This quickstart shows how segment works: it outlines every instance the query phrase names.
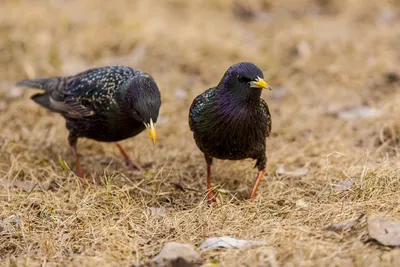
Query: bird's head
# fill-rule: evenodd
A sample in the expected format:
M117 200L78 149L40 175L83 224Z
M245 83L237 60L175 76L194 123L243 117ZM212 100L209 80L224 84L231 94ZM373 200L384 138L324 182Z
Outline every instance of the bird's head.
M129 113L138 121L142 122L147 129L151 140L154 146L156 143L156 134L155 125L157 121L161 104L161 98L159 89L153 78L147 74L142 74L134 77L128 84L124 94L124 100L127 105Z
M242 62L233 65L226 71L219 85L228 90L232 91L232 93L244 95L260 95L262 89L271 89L264 79L263 73L257 66L252 63L248 62Z

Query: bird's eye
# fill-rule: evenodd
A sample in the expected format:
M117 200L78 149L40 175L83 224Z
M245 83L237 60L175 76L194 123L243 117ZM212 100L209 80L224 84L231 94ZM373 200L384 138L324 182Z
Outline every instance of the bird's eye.
M244 83L249 82L252 80L244 76L238 76L238 80L240 83Z

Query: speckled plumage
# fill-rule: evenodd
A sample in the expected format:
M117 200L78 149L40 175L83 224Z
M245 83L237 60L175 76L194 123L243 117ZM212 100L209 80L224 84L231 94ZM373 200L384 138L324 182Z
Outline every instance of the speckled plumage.
M195 98L190 108L189 117L189 124L198 147L204 153L207 164L211 165L213 158L233 160L239 160L247 158L251 158L257 160L256 165L260 172L266 168L266 138L270 135L271 129L271 118L267 103L260 97L262 88L250 88L248 81L254 80L257 77L263 78L263 73L258 67L251 63L243 62L231 66L225 73L218 86L209 89ZM238 78L243 80L245 76L245 82L239 82Z
M66 126L69 131L69 142L71 146L75 146L79 137L84 137L105 142L116 142L136 135L144 130L151 120L156 123L161 105L160 93L157 85L150 75L141 71L122 66L109 66L90 69L73 76L63 77L42 78L20 81L16 85L44 89L43 93L36 94L31 98L38 104L54 112L60 113L66 120Z

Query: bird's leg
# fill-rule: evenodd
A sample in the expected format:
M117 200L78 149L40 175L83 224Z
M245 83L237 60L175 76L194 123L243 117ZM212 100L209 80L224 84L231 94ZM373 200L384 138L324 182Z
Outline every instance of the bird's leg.
M211 174L212 158L206 155L205 156L205 157L207 165L207 197L209 202L215 202L216 200L215 196L212 190L211 179Z
M132 168L136 170L140 170L141 168L141 167L133 162L129 156L126 151L119 143L115 143L118 148L123 156L125 160L125 162L127 166Z
M209 202L215 202L216 200L215 196L212 190L211 181L211 164L207 164L207 197Z
M265 155L262 158L257 160L256 166L258 167L259 171L259 172L257 176L251 193L249 199L254 199L255 196L258 188L264 175L265 171L266 163L267 159Z
M77 146L77 137L72 135L70 135L68 139L69 139L70 146L75 160L76 165L76 169L77 169L75 174L80 178L83 183L87 185L88 183L88 181L86 179L81 167L79 157L77 151L76 144Z
M257 190L261 182L263 175L264 177L265 170L260 170L256 178L255 183L254 185L250 196L249 199L253 199L255 197L256 193Z
M72 145L71 148L71 150L73 154L75 160L76 166L76 170L77 168L76 172L77 176L81 177L79 178L84 178L85 175L84 174L81 168L79 157L77 152L76 145Z

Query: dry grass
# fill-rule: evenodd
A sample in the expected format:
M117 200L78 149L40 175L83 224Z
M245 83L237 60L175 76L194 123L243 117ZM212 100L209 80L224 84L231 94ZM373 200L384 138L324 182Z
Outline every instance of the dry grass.
M0 219L12 220L13 227L0 233L0 266L124 266L145 261L155 255L166 241L188 242L198 246L207 237L227 235L239 238L267 240L270 245L249 249L225 250L203 254L205 260L217 259L221 266L267 266L276 260L280 266L400 266L400 250L382 247L368 240L364 220L352 230L338 234L322 230L328 225L354 218L361 214L385 214L400 219L400 188L398 156L400 131L399 86L386 80L386 72L400 72L400 6L397 1L381 0L300 0L251 0L247 4L225 0L202 1L170 0L117 1L3 0L0 5L0 180L54 182L49 189L37 187L29 192L16 188L0 187ZM89 67L106 64L125 64L150 72L161 87L163 102L158 130L160 145L154 153L146 133L123 142L133 158L146 167L144 172L133 172L125 168L116 148L108 144L81 139L79 145L83 166L91 183L90 188L83 188L76 177L62 168L59 158L74 168L72 157L68 148L64 119L41 108L28 98L34 92L26 89L20 97L13 84L16 80L31 77L75 73ZM205 203L205 161L194 143L187 121L188 109L193 97L217 83L228 66L239 61L252 61L261 67L275 92L262 95L269 104L273 120L273 133L268 142L269 170L254 202L243 200L249 194L256 172L251 161L234 162L216 161L214 168L214 185L222 189L218 203L210 206ZM326 114L330 109L367 104L383 111L383 117L349 121L344 121ZM288 170L309 168L308 174L300 177L275 174L281 163ZM174 180L196 190L181 192L169 184ZM351 178L355 183L349 190L338 190L338 183ZM165 207L165 217L152 214L151 207Z

